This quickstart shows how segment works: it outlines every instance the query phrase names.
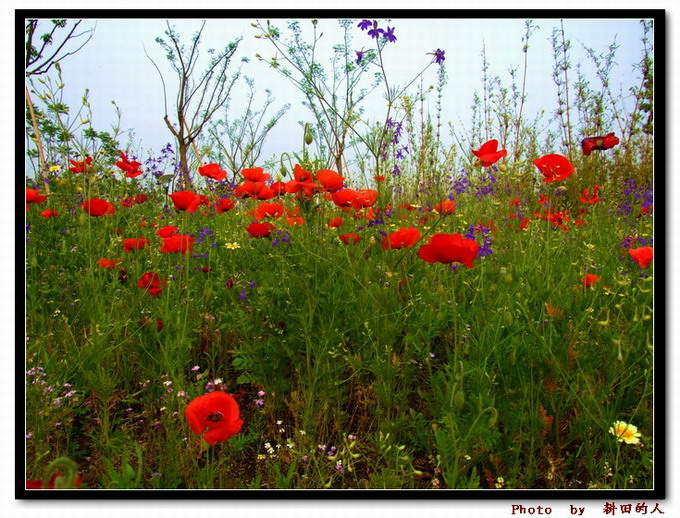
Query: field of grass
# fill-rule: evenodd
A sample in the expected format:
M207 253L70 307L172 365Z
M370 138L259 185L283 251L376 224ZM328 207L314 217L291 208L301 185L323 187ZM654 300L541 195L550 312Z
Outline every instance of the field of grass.
M651 488L653 480L653 146L639 109L615 142L601 138L616 130L614 114L600 115L599 133L587 125L573 129L573 144L545 146L522 124L496 147L480 134L452 152L408 120L412 106L397 107L413 152L396 173L384 160L362 165L363 176L341 172L306 150L284 170L254 165L222 175L224 162L193 156L190 184L182 180L172 145L148 160L109 146L63 156L54 148L47 181L26 174L26 476L30 486L98 488L219 488L612 489ZM161 162L175 166L173 175L147 173Z

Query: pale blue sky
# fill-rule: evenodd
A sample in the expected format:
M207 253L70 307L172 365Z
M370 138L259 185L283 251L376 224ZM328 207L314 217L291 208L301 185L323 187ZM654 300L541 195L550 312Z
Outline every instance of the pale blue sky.
M164 114L161 82L154 67L144 54L143 47L161 68L168 86L169 113L172 117L173 88L176 81L162 50L154 40L166 30L165 19L97 19L94 38L78 53L62 62L67 104L76 110L84 89L89 88L95 130L107 130L115 119L111 101L115 100L122 111L122 128L134 130L137 151L158 153L165 144L174 140L162 119ZM491 75L500 75L505 87L510 85L509 67L518 67L518 82L521 78L524 55L522 51L525 19L396 19L389 22L381 21L379 25L395 27L396 43L387 44L384 54L389 79L392 84L407 84L432 58L426 54L438 48L444 49L449 80L444 91L444 121L451 121L462 135L470 125L473 94L481 91L482 45L486 46ZM242 69L244 74L253 78L263 101L266 87L273 91L275 100L270 113L289 102L292 107L269 136L262 160L285 151L299 151L301 138L298 120L314 122L311 112L301 105L302 95L283 77L255 58L256 53L268 58L275 55L270 42L254 38L258 31L250 25L255 19L208 19L203 34L201 49L222 49L226 43L238 37L243 38L233 62L235 68L243 56L252 59ZM583 49L582 43L603 53L614 40L618 43L617 66L612 74L612 86L615 92L621 89L625 92L639 81L632 65L640 60L642 27L637 19L602 20L566 19L563 26L572 44L572 66L580 63L593 85L599 85L593 65ZM556 107L556 88L552 80L553 59L550 38L553 27L559 26L559 19L535 19L534 24L539 26L530 39L526 114L530 119L543 108L551 114ZM320 52L327 51L340 40L341 31L336 19L319 19L317 32L324 32L319 44ZM365 103L368 117L380 121L385 115L384 92L378 88ZM187 44L200 25L200 19L169 20ZM232 117L240 115L239 102L246 90L245 83L239 82L233 92ZM371 48L374 41L357 27L353 42L357 49ZM424 86L435 83L437 70L433 65L423 76ZM284 38L288 33L285 20L272 20L283 32ZM299 20L304 29L311 28L309 20ZM449 143L453 139L444 133L444 142ZM123 135L120 145L125 146L127 138ZM415 94L417 83L408 91ZM570 82L577 78L573 70Z

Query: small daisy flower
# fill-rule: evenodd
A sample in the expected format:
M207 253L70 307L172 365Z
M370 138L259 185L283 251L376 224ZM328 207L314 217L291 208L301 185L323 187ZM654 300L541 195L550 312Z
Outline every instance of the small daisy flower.
M610 433L616 436L619 442L624 442L628 444L638 444L640 441L641 433L639 433L637 427L622 421L615 421L609 431Z

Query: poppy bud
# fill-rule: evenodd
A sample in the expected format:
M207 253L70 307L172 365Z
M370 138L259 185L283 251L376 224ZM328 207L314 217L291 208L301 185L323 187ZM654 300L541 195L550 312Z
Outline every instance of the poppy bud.
M443 296L444 295L446 291L443 285L441 285L441 284L437 286L437 293L439 296Z
M465 401L465 397L463 391L457 391L454 395L453 400L454 406L457 410L461 410L463 408Z
M305 134L304 139L306 144L309 145L313 142L313 135L311 131L307 131Z
M503 320L506 325L509 326L513 323L513 316L511 312L510 311L506 311L503 316Z
M492 414L488 420L487 424L489 428L493 428L496 425L498 416L498 411L494 408L492 408Z
M506 273L506 275L504 277L504 282L507 284L511 284L513 281L513 277L511 273Z
M498 166L500 170L504 172L507 171L507 166L505 164L501 164Z

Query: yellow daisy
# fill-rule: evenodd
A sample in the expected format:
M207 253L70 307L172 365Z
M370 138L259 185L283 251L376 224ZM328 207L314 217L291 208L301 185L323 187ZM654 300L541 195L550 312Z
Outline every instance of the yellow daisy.
M637 427L622 421L615 421L608 431L616 436L620 442L624 442L628 444L638 444L640 441L641 433L639 433Z

